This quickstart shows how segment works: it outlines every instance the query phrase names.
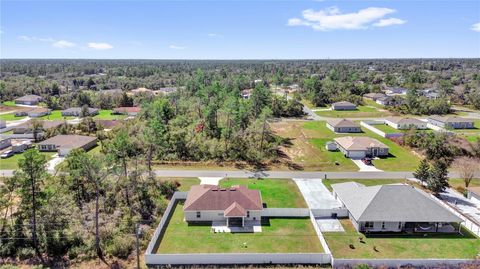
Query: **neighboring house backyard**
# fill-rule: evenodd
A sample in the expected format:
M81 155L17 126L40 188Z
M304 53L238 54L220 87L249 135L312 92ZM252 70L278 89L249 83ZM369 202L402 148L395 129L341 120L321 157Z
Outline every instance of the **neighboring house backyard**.
M268 208L307 208L305 201L296 184L290 179L222 179L219 184L220 187L229 187L235 185L246 185L250 189L255 189L260 190L263 201Z
M341 223L345 231L343 232L325 232L324 235L328 245L334 257L339 258L366 259L373 258L382 259L386 258L405 259L424 259L428 258L449 259L474 259L480 250L480 240L472 234L467 229L462 228L462 234L429 234L425 237L424 234L395 234L365 235L357 232L349 219L342 219Z
M309 218L262 218L262 232L256 233L212 233L210 224L188 224L184 221L183 204L179 203L176 207L166 229L165 234L160 243L157 253L184 253L284 253L319 253L323 251L315 231Z
M357 110L338 111L334 110L326 110L316 111L315 113L320 116L327 117L331 117L352 118L375 117L384 117L389 116L392 114L388 111L384 110L379 110L379 108L371 106L357 106Z

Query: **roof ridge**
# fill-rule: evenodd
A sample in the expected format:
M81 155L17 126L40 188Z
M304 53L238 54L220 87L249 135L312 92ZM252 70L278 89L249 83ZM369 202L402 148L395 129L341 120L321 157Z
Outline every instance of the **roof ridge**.
M385 185L376 185L374 186L359 186L359 188L372 189L376 187L377 188L375 193L374 194L368 202L366 207L363 209L359 215L358 219L361 219L366 211L367 211L372 204L372 203L375 199L380 191Z

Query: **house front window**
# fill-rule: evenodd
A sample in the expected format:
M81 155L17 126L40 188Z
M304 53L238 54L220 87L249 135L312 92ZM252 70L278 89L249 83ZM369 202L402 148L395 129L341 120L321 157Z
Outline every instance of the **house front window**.
M197 218L201 218L201 213L202 212L198 211L197 210L196 215Z
M400 221L398 224L398 229L401 229L402 227L402 223Z
M385 222L382 222L382 229L385 229Z
M247 218L251 217L250 216L250 211L247 211Z
M365 224L365 228L370 229L374 227L373 222L366 222Z

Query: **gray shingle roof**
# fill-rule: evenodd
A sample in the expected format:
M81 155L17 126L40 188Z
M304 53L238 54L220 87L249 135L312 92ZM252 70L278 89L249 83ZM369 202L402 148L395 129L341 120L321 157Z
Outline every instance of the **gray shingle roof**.
M361 184L353 182L332 184L332 188L352 215L358 221L371 221L426 222L461 222L462 220L445 208L438 202L424 192L406 184L394 184L366 187Z
M359 127L361 126L351 120L343 119L329 119L331 120L327 120L327 123L333 127Z

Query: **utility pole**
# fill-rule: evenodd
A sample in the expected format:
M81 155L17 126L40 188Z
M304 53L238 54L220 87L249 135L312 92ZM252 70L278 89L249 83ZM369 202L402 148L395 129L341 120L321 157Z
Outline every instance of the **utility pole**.
M139 232L140 234L139 227L139 223L136 223L135 228L136 243L136 247L137 263L137 269L140 269L140 260L139 243Z

